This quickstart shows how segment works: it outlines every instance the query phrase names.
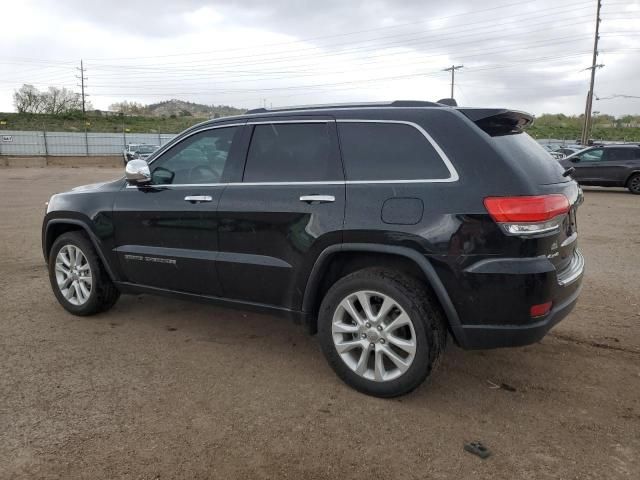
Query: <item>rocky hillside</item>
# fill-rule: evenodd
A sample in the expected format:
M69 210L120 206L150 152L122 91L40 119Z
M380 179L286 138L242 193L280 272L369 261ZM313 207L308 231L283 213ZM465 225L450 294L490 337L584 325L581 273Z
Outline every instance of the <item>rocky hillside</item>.
M245 112L244 110L229 106L223 105L207 105L184 101L182 100L173 99L166 101L147 105L146 109L149 115L156 116L162 116L169 117L173 115L177 117L185 116L204 117L228 116L241 114Z

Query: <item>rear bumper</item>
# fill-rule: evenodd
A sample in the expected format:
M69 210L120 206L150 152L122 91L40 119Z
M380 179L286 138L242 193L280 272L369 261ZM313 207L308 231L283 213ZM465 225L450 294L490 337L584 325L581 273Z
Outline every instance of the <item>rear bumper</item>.
M487 263L480 262L473 267L466 269L466 275L482 281L468 282L476 287L473 292L466 291L468 299L474 294L473 310L465 309L458 325L451 325L456 342L464 349L485 349L522 346L534 343L543 338L549 330L567 316L575 306L581 290L584 271L584 259L577 249L570 265L561 272L556 272L552 265L545 259L524 259L514 262L508 259L494 261ZM531 318L529 312L530 305L542 303L550 300L554 303L552 309L545 317Z
M546 335L548 331L568 315L576 305L582 286L578 285L574 292L561 304L556 306L543 319L527 325L462 325L453 328L457 342L463 349L487 349L523 346L538 342ZM581 283L581 278L576 281Z

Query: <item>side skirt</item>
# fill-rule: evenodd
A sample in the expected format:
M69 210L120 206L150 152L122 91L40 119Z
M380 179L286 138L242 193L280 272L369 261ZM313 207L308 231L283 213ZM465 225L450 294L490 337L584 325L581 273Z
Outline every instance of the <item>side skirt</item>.
M114 282L121 293L126 294L149 294L162 296L217 305L228 308L251 311L259 313L263 313L270 314L291 319L294 323L299 324L303 323L305 316L303 312L281 308L270 305L251 302L246 302L219 297L182 292L154 287L135 284L128 282Z

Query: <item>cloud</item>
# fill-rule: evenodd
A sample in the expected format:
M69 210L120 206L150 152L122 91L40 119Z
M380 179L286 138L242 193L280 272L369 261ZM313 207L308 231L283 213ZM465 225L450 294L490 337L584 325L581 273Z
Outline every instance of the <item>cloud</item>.
M584 106L593 38L594 6L591 2L572 0L567 2L507 0L441 2L376 0L275 1L220 1L186 0L160 3L147 0L130 0L126 2L29 0L12 6L7 13L8 56L0 58L0 111L11 108L11 92L23 83L75 87L75 66L82 57L88 69L88 90L95 106L103 108L122 98L146 103L173 97L208 103L225 103L249 108L266 102L274 105L411 98L435 100L449 95L449 75L441 70L451 64L465 64L456 74L458 100L469 106L498 105L538 112L581 113ZM639 95L635 80L640 72L640 41L636 26L640 16L640 0L623 5L604 5L600 62L607 64L597 75L596 93ZM598 105L600 110L616 114L639 112L637 100L612 100Z

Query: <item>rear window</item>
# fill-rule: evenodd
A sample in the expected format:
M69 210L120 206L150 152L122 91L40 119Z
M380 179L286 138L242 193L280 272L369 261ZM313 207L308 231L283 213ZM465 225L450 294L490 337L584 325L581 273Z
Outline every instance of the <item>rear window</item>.
M365 181L390 180L444 179L450 178L450 173L439 154L420 131L410 125L398 123L348 122L339 122L338 125L342 155L346 172L347 180Z
M491 141L502 157L509 161L513 162L514 167L521 169L530 178L536 183L541 184L546 184L570 181L569 177L563 177L564 169L557 160L552 157L539 143L525 132L491 137Z

